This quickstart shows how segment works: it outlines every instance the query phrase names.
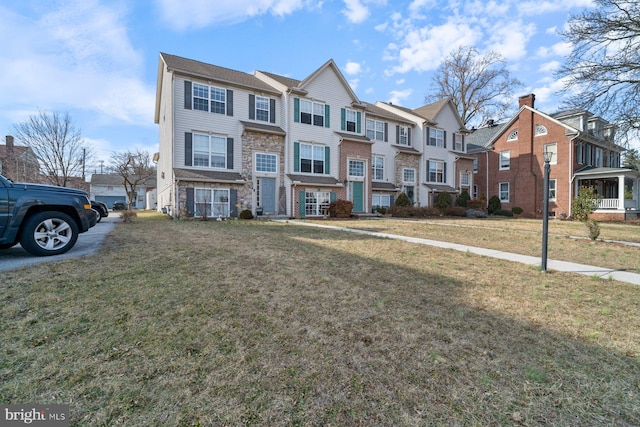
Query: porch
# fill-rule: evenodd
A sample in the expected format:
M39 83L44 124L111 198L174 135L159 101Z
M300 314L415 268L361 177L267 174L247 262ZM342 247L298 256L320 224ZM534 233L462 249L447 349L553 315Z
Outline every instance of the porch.
M597 208L591 216L599 220L627 220L640 218L640 172L632 169L618 168L590 168L576 172L574 176L574 197L577 196L580 187L593 187L602 198Z

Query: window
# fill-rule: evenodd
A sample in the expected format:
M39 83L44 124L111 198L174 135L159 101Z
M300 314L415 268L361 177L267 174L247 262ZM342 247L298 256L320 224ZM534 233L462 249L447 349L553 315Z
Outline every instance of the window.
M545 126L538 124L537 124L535 128L535 136L538 136L547 135L547 129Z
M309 216L313 216L324 215L328 210L330 202L330 192L310 192L306 191L305 194L305 215Z
M357 112L353 110L346 109L345 114L346 126L346 130L350 132L356 132L357 130Z
M386 208L390 207L391 199L390 195L374 194L372 196L372 205L374 209L379 208L381 207Z
M277 155L274 154L256 153L255 158L255 172L277 173Z
M380 156L372 156L372 179L375 180L384 180L384 157Z
M596 147L595 152L595 167L602 167L603 165L603 149L598 147Z
M428 160L427 163L428 178L428 182L433 182L446 183L446 176L445 172L446 166L445 162L440 160Z
M478 158L474 158L473 161L473 172L476 173L478 172Z
M300 143L300 172L319 174L325 174L325 146L306 144Z
M514 130L508 135L507 140L508 141L514 141L518 140L518 129Z
M356 160L349 160L348 165L348 175L351 177L364 177L364 165L365 165L364 161Z
M194 83L192 84L192 92L193 110L209 111L214 113L225 114L226 110L226 90L221 88Z
M377 120L367 119L366 122L366 135L370 140L385 141L385 131L384 133L385 126L384 122L378 121Z
M478 197L479 189L478 185L475 185L474 183L473 189L473 193L472 197L473 199L477 199Z
M434 128L428 128L428 144L432 146L440 147L444 147L444 143L445 133L443 130Z
M414 183L415 183L416 174L416 170L415 169L407 168L403 168L403 182Z
M465 187L469 187L470 186L471 178L471 174L468 172L463 172L465 171L461 172L460 181L460 185Z
M399 126L399 130L398 139L397 143L400 145L404 145L409 146L411 145L409 134L409 127L405 126Z
M454 150L459 151L463 151L463 135L461 134L455 133L453 134L454 142Z
M270 99L260 96L255 96L255 116L256 120L264 121L268 122L270 115Z
M323 127L324 125L325 104L310 101L301 99L300 102L300 123L311 124Z
M550 152L552 153L551 157L550 164L554 165L557 164L557 146L556 142L551 144L545 144L544 147L544 152Z
M556 179L553 179L549 180L549 201L555 201L556 199L556 187L557 181Z
M217 168L226 168L227 148L227 140L225 137L213 136L198 134L193 134L193 158L192 165L195 166Z
M507 182L503 182L499 184L499 197L501 202L509 202L509 183Z
M209 111L209 87L201 84L193 83L193 109L198 110L205 111Z
M510 168L510 152L511 151L507 150L505 151L501 151L500 154L500 162L499 169L501 170L505 170Z
M229 216L229 189L209 189L195 188L195 216L200 217L216 217L220 216L225 217Z

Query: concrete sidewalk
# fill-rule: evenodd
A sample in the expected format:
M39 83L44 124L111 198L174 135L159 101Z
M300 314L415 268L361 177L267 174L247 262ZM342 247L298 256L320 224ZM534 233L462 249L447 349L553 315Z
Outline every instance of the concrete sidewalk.
M280 222L287 222L292 224L324 228L397 240L455 250L495 258L521 263L537 267L541 266L541 258L525 255L511 253L471 246L462 245L454 243L411 237L355 229L351 228L320 224L315 224L302 221L290 220ZM553 260L548 260L547 265L547 270L554 270L564 272L574 273L606 279L611 279L636 285L640 285L640 274L569 262Z

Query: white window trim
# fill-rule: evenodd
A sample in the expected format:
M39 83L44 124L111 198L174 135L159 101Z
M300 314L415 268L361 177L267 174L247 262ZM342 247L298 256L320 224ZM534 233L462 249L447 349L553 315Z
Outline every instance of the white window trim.
M266 174L271 175L278 174L279 170L278 154L265 152L255 152L254 155L254 173L259 174ZM275 157L275 168L276 170L272 172L270 171L258 171L257 166L258 163L257 160L258 155L273 156Z
M510 154L510 150L504 150L499 152L499 170L510 170L510 159L511 161ZM503 153L505 153L507 154L508 164L507 166L503 166Z
M379 120L366 118L365 121L365 135L370 139L376 141L384 142L385 136L385 122ZM367 134L372 130L374 138L372 138ZM373 129L369 129L369 124L373 122ZM380 131L377 130L378 125L382 125L382 129ZM380 139L377 138L378 132L382 133Z
M544 144L544 151L543 153L548 151L547 148L550 147L554 147L553 154L550 163L550 165L555 165L557 164L558 150L558 145L559 144L555 143Z
M555 202L557 198L557 179L550 179L549 182L550 187L549 188L549 201L551 201ZM551 190L553 187L554 195L556 197L551 197Z
M518 139L518 129L516 129L509 133L509 134L507 138L507 141L517 141Z
M498 195L500 199L500 201L505 203L509 203L510 197L510 183L508 182L500 182L498 185ZM507 188L507 199L503 199L502 196L502 189L501 189L503 184L506 184Z
M414 168L403 168L402 171L402 182L404 183L411 184L415 184L416 182L416 169ZM405 179L407 170L408 171L413 171L413 180L410 181L406 180Z
M362 159L354 159L350 158L348 159L347 160L347 171L348 177L350 181L364 181L366 177L367 163L367 162ZM359 162L363 164L363 175L361 176L355 175L351 175L350 168L351 161L352 162Z
M385 175L385 158L384 156L376 155L372 155L372 180L377 181L384 181ZM373 160L376 158L382 159L382 167L380 168L375 168L376 162ZM376 174L375 171L377 170L381 170L382 172L382 177L380 178L375 178Z

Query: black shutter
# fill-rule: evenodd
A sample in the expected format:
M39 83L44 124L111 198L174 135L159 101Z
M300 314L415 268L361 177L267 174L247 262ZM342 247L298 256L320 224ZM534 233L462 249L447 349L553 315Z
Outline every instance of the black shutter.
M249 119L254 120L255 120L255 95L251 94L249 94Z
M270 99L270 110L269 115L270 113L269 122L271 123L275 123L276 121L276 103L275 99Z
M192 109L192 82L188 81L184 81L184 108L189 110Z
M465 147L465 135L463 134L461 135L462 143L462 152L466 152Z
M230 196L229 194L230 212L230 217L236 217L238 216L237 197L237 190L235 189L231 189L229 190Z
M185 166L192 166L192 160L193 156L192 149L192 133L186 132L185 135Z
M412 143L411 136L412 138L411 129L409 126L407 129L407 132L408 146L412 147Z
M446 131L443 131L443 138L444 148L447 148L446 137L446 133L447 135Z
M234 156L234 139L232 138L227 138L227 169L233 169L234 167L234 162L233 160Z
M394 196L395 195L390 195L390 206L394 206L395 201Z
M227 103L227 113L226 111L227 116L233 116L233 92L232 90L228 90L226 91Z
M194 188L186 188L186 207L185 205L186 210L186 214L189 218L194 216Z
M400 126L398 125L396 125L396 142L394 143L399 144L400 142Z
M384 125L384 142L388 142L388 123L385 122Z

